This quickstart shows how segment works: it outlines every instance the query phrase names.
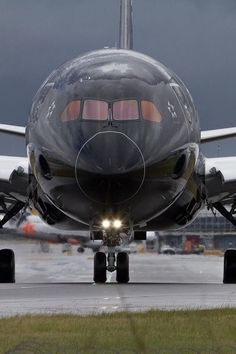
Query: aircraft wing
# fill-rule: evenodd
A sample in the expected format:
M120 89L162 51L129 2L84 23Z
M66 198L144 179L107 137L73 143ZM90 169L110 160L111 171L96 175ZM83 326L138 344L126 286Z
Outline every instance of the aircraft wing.
M26 133L26 128L21 126L10 125L4 124L0 124L0 132L2 132L19 136L23 136L24 137Z
M50 228L47 232L38 231L36 226L33 224L27 223L20 228L15 228L10 225L5 227L0 230L0 239L2 235L3 236L12 237L15 239L27 239L54 243L58 243L85 244L89 241L89 233L83 233L83 231L76 233L77 232L71 233L67 233L65 230L63 234L60 229L59 232L53 231L49 232Z
M201 132L201 143L205 143L210 142L217 140L228 138L236 137L236 127L231 127L233 128L228 128L212 130L204 131Z
M95 251L99 250L102 244L102 240L96 240L94 241L90 239L90 233L87 231L68 231L57 229L54 227L45 224L38 218L39 222L30 222L28 219L19 226L15 223L10 222L6 224L6 227L0 229L0 239L7 237L7 239L25 239L53 243L59 243L63 244L67 243L73 245L77 245L82 248L89 248Z

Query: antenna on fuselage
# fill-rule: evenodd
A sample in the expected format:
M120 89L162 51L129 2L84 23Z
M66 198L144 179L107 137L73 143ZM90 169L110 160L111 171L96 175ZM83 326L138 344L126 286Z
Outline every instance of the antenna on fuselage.
M119 48L122 49L133 49L133 31L132 10L132 0L121 0L120 9L120 29Z

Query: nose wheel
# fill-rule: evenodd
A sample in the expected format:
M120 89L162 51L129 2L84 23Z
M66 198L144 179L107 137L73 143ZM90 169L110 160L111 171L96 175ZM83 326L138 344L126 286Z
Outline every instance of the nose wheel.
M129 257L128 253L124 252L121 252L117 254L117 258L116 275L116 279L118 283L128 283L129 281Z
M97 252L94 257L94 276L93 278L95 283L105 283L107 279L106 274L107 270L111 272L116 271L116 279L118 283L128 283L129 281L129 257L127 253L125 252L119 252L116 257L114 252L108 252L108 256L106 260L106 254L102 252Z
M97 252L94 256L94 282L97 283L105 283L107 279L106 276L106 257L105 253L101 252Z

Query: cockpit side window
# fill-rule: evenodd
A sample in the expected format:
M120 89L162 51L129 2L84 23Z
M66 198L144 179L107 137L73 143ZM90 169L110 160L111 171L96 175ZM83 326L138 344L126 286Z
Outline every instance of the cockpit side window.
M75 101L71 101L66 107L61 116L61 121L64 122L73 121L79 118L80 116L81 105L81 101L79 100L73 100Z
M153 102L145 100L143 100L142 99L141 104L142 115L145 120L156 122L161 122L162 118L161 114L160 113L156 106L155 106Z
M123 100L121 101L117 101L113 103L113 119L116 120L137 120L139 119L139 115L138 102L135 100Z
M104 101L96 100L85 100L84 103L83 107L83 111L82 118L86 120L96 120L100 121L107 120L108 118L108 103Z

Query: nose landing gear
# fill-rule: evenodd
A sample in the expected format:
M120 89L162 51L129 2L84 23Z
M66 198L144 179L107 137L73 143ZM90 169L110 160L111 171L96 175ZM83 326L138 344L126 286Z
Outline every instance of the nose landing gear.
M128 283L129 281L129 257L127 253L125 252L119 252L116 258L115 251L108 251L107 262L106 261L106 254L102 252L97 252L94 257L94 282L97 283L105 283L107 279L106 274L107 271L112 272L116 271L116 279L118 283Z
M115 247L120 245L125 242L129 239L129 234L125 233L118 232L113 231L107 232L103 231L102 234L103 245L107 247L108 251L107 254L107 258L105 253L101 252L97 252L94 257L94 279L93 277L95 283L105 283L107 279L106 274L107 271L112 273L112 272L116 271L116 281L119 283L129 283L129 258L128 253L124 252L119 252L116 257Z

